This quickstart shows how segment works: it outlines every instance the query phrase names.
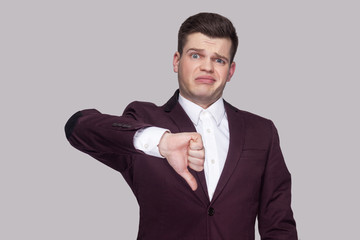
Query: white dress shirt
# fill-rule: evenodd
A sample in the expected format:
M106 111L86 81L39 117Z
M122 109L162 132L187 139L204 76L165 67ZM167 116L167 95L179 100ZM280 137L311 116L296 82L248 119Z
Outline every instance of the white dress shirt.
M226 114L223 99L221 98L206 109L204 109L179 95L179 103L182 107L193 123L197 132L201 134L203 140L205 151L205 157L204 170L207 186L208 193L211 201L226 160L229 146L229 132L227 115ZM146 154L158 157L162 157L159 152L157 145L158 145L162 135L169 130L156 127L147 127L149 128L142 129L137 132L134 137L134 144L135 148L142 151Z

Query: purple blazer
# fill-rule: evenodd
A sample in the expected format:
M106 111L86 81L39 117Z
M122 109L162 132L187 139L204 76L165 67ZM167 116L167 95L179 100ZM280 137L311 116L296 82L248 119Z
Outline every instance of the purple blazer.
M253 114L239 110L225 102L225 107L229 123L230 143L227 159L212 200L209 200L204 173L190 170L198 182L198 189L193 191L183 178L174 171L165 159L149 156L135 149L133 145L133 137L137 130L144 127L153 126L168 128L172 133L183 132L196 132L195 127L182 108L178 103L178 90L173 97L164 105L159 107L151 103L143 102L134 102L128 105L122 116L105 115L94 109L80 111L74 114L67 122L65 128L67 138L73 146L121 173L136 197L140 208L140 218L138 240L254 240L254 224L257 216L260 235L262 240L297 240L296 226L291 208L291 176L286 166L281 152L277 130L271 121Z

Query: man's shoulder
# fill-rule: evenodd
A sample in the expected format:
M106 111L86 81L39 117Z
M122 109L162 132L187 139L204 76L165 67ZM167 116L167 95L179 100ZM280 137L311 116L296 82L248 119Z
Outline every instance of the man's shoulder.
M260 123L267 124L271 123L271 120L267 118L251 112L245 110L239 109L236 107L225 101L225 106L232 111L236 112L243 120L247 122Z
M123 115L126 115L134 113L135 115L142 116L146 116L157 115L161 112L163 112L163 111L160 106L158 106L155 104L151 102L139 101L133 101L126 107L123 113Z
M272 139L273 134L275 130L275 127L273 123L270 119L264 117L245 110L241 110L229 104L230 111L228 111L228 116L229 124L241 124L244 128L236 128L240 130L239 134L244 134L246 139L246 143L245 147L251 149L266 149ZM235 114L230 112L235 111Z
M161 108L155 104L151 102L141 101L134 101L130 103L129 103L125 110L133 109L140 110L153 110Z

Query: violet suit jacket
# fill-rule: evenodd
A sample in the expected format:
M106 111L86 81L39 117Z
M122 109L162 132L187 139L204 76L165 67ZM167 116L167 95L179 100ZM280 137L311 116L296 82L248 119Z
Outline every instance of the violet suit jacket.
M254 240L254 225L257 216L259 232L262 240L297 240L296 228L291 207L291 176L285 164L280 148L277 130L271 121L247 112L238 109L225 102L225 107L229 123L230 141L227 159L212 200L209 200L204 172L196 172L190 169L198 183L197 191L193 191L184 179L175 172L165 159L149 156L135 149L133 145L133 137L137 130L151 125L168 129L173 133L182 132L196 132L195 127L182 108L178 103L178 90L173 97L164 105L159 107L151 103L141 102L134 102L128 105L122 116L105 115L94 109L77 112L68 121L65 127L67 139L77 149L90 155L101 162L120 172L132 190L138 202L140 209L140 219L138 235L138 240Z

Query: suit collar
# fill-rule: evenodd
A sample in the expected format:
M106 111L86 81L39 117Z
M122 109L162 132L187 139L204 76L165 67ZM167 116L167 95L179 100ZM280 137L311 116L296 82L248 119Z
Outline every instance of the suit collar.
M178 103L179 93L179 89L177 89L172 97L168 100L166 104L163 105L164 111L167 112L171 112Z
M179 90L176 90L174 94L163 107L164 111L168 113L170 118L177 127L177 129L169 129L170 131L174 133L181 132L196 132L196 130L190 119L187 115L183 108L182 108L178 102L179 94Z

